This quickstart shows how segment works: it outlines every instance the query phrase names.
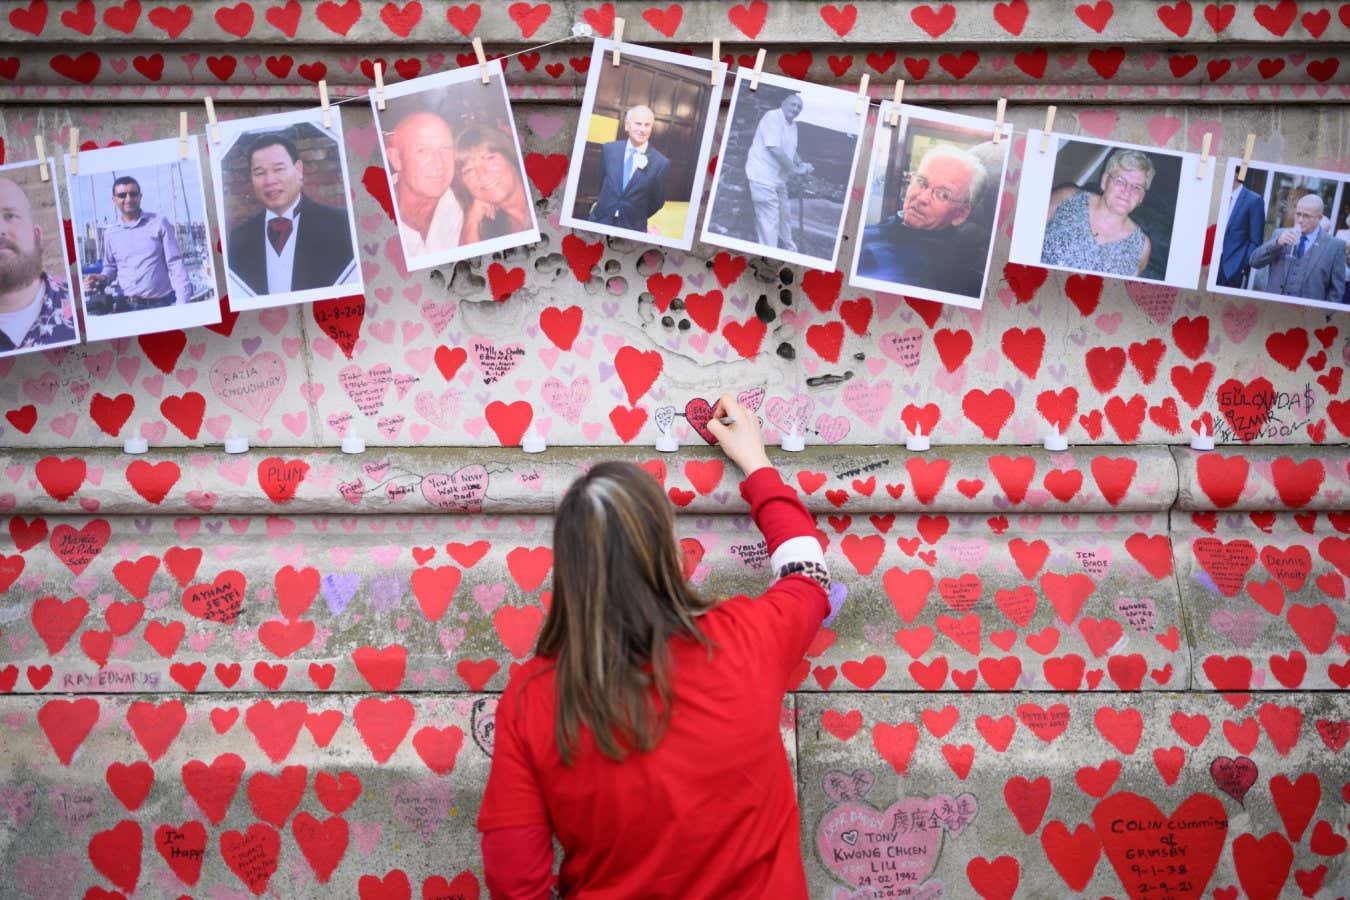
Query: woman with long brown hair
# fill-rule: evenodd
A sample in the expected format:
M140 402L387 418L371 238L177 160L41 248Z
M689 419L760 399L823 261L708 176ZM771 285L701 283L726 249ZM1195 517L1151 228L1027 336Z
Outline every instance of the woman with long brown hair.
M724 394L709 425L725 453L746 475L740 490L766 540L774 582L759 598L736 597L719 604L703 599L684 579L672 508L654 477L628 462L597 464L570 486L555 515L553 600L533 658L516 671L498 703L492 765L479 817L487 887L494 898L548 898L555 835L564 852L557 888L563 897L607 898L648 897L806 897L796 796L780 732L782 703L791 675L828 612L828 577L812 517L771 465L754 414Z

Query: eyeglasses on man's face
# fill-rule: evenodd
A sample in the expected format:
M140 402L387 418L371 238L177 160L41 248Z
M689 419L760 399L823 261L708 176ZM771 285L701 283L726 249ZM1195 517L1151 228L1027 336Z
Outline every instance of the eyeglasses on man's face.
M933 186L930 180L920 173L913 173L906 176L906 180L909 186L917 188L918 193L928 192L936 201L945 204L962 205L968 202L968 198L958 198L953 190L940 186Z
M115 199L125 199L133 197L141 197L141 192L136 190L128 190L126 191L121 191L114 194Z

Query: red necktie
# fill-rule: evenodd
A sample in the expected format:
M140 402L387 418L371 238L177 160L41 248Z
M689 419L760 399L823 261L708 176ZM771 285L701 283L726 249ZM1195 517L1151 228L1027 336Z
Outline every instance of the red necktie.
M292 221L285 217L275 217L268 224L268 234L269 240L275 252L281 253L292 231Z

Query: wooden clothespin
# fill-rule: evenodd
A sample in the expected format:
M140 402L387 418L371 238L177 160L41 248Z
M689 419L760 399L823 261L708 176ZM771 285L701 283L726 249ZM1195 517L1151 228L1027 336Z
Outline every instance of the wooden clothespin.
M1040 152L1045 153L1049 151L1052 131L1057 109L1056 105L1049 105L1046 111L1046 115L1042 138L1040 146Z
M1242 159L1236 177L1237 181L1244 183L1253 152L1256 137L1254 133L1248 133L1246 139Z
M620 65L620 47L623 37L625 24L624 19L620 17L615 17L613 27L613 36L612 65L616 67Z
M859 86L856 107L856 112L860 115L865 115L869 101L868 95L869 73L862 74Z
M710 79L710 85L717 86L719 77L721 64L720 55L720 39L713 38L711 55L712 59L712 67Z
M895 83L892 102L892 106L889 117L889 126L893 128L898 127L900 115L900 109L905 85L905 81L902 78Z
M42 183L48 182L50 177L47 166L47 157L44 137L40 135L35 135L35 142L36 150L39 163L39 172Z
M185 161L188 157L188 118L186 110L180 110L179 117L179 127L180 159Z
M1203 136L1199 162L1197 166L1196 175L1197 179L1203 179L1206 175L1210 153L1212 138L1212 132L1206 132Z
M80 131L78 127L71 127L69 131L69 173L72 175L78 175L79 138Z
M374 65L374 73L376 85L376 99L377 109L384 112L386 108L384 93L383 62L377 60Z
M750 90L757 90L766 55L766 49L760 48L757 53L756 59L751 78L750 85Z
M205 107L209 125L210 138L212 143L220 143L220 137L218 125L212 96L205 96L204 101Z
M318 87L323 114L323 124L324 128L331 128L331 119L330 106L326 82L326 80L319 80Z
M489 74L481 37L475 37L473 40L473 46L480 70L481 80L484 85L489 84Z
M993 144L1000 144L1003 138L1002 133L1005 117L1007 101L1005 97L1000 97L998 101L996 119L993 135Z

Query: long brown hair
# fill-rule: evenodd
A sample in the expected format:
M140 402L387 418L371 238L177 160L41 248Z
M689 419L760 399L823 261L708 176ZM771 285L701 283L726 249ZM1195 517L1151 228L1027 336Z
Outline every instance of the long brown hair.
M570 766L582 724L590 730L600 752L610 759L622 760L629 750L649 751L656 746L668 725L672 692L668 639L685 634L712 648L694 618L711 606L685 580L675 533L673 511L655 479L641 467L624 461L598 464L573 483L561 501L554 523L554 561L552 603L538 639L537 654L556 658L557 714L556 741L563 763Z

